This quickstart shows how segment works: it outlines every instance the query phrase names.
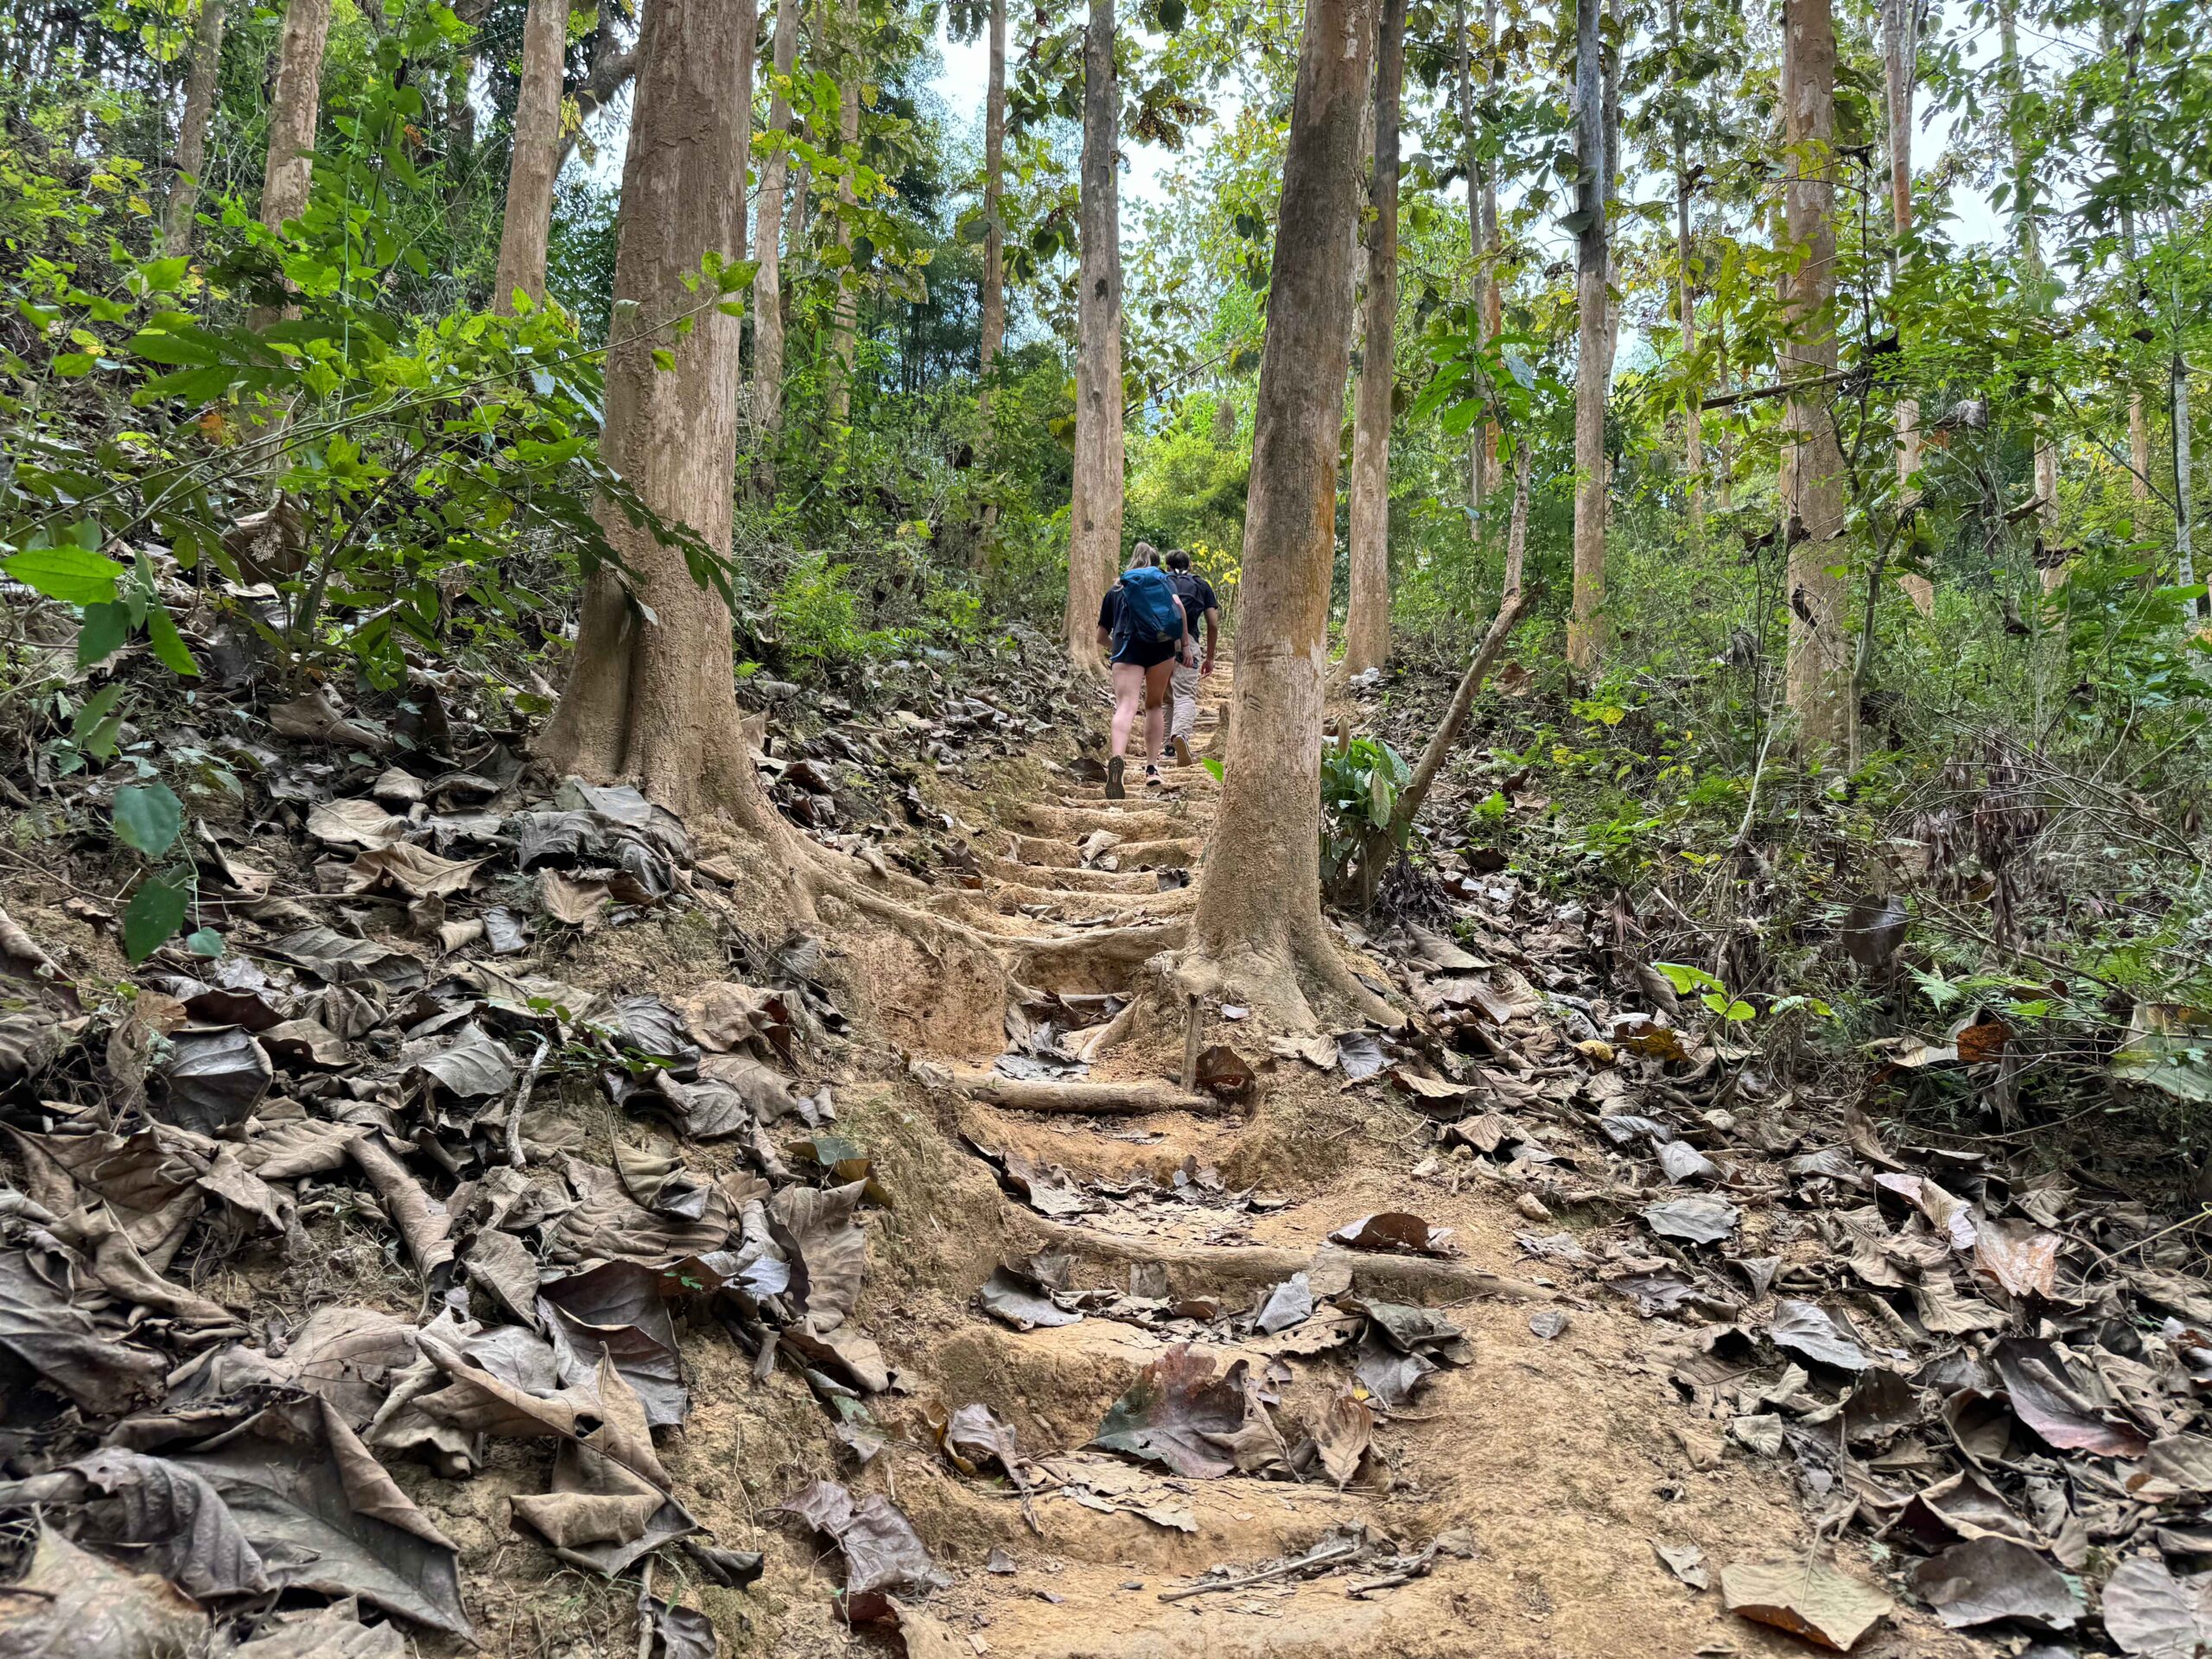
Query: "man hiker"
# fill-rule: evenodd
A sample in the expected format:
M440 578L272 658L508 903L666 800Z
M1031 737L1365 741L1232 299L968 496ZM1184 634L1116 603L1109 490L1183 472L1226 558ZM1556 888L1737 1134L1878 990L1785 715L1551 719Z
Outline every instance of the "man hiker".
M1108 764L1107 799L1125 799L1125 753L1141 696L1144 702L1146 780L1148 787L1161 783L1158 763L1166 721L1165 702L1173 664L1182 657L1188 632L1183 607L1150 544L1140 541L1133 551L1131 566L1103 596L1097 623L1099 644L1109 650L1116 705L1111 725L1112 749Z
M1207 580L1192 570L1190 553L1179 548L1165 555L1168 579L1182 604L1186 621L1185 647L1171 676L1169 713L1169 742L1178 765L1189 766L1193 759L1189 741L1195 731L1200 677L1212 673L1217 648L1219 608L1217 598ZM1205 640L1202 653L1197 634L1198 619L1204 617Z

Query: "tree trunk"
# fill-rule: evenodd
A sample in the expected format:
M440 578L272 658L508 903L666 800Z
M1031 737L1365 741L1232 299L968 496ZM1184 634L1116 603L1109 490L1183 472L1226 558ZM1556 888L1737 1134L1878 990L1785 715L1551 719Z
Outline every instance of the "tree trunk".
M1305 1030L1315 1022L1308 990L1327 991L1329 1001L1395 1024L1400 1018L1354 977L1337 955L1319 906L1319 768L1343 385L1348 367L1351 251L1358 197L1357 136L1369 86L1374 0L1306 0L1299 69L1287 145L1255 422L1242 578L1235 699L1221 804L1180 969L1185 989L1203 994L1230 991L1274 1025Z
M1382 0L1374 85L1372 219L1368 228L1363 359L1357 388L1350 518L1350 592L1343 668L1348 675L1379 666L1389 658L1389 460L1392 423L1397 288L1400 112L1406 0Z
M1606 207L1611 165L1605 147L1605 105L1599 24L1601 0L1576 0L1577 215L1582 222L1578 238L1578 360L1575 403L1575 480L1573 592L1566 652L1571 666L1586 675L1595 667L1601 650L1607 499L1604 443L1608 322Z
M299 216L308 203L312 180L312 150L319 113L321 67L330 21L330 0L288 0L279 38L277 69L270 103L261 216L267 227L280 232L284 223ZM257 307L250 314L250 327L264 328L285 315L285 308Z
M1678 299L1681 349L1686 366L1694 356L1696 348L1690 210L1691 184L1683 125L1677 115L1672 125L1672 143L1676 186L1676 237ZM1688 487L1689 521L1694 541L1701 542L1704 530L1705 491L1700 390L1694 384L1685 401L1685 473ZM1680 44L1679 0L1669 0L1668 17L1670 42Z
M990 372L1002 348L1005 328L1004 250L1002 216L1002 177L1007 118L1006 68L1007 0L992 0L988 28L988 73L986 109L983 210L986 223L982 279L979 365L979 417L985 442L989 436Z
M1892 283L1912 227L1911 142L1915 80L1916 0L1882 0L1888 145L1894 239L1892 246ZM1900 513L1916 503L1919 496L1910 482L1921 465L1922 441L1916 398L1901 395L1896 406L1897 490ZM1898 575L1897 583L1923 618L1933 616L1933 584L1929 576L1910 572ZM1892 321L1902 329L1902 317Z
M1461 162L1468 194L1469 251L1473 266L1472 334L1478 346L1485 340L1485 319L1483 305L1483 240L1480 210L1481 170L1477 154L1472 90L1471 33L1465 14L1465 0L1455 0L1452 16L1452 36L1456 43L1454 106L1461 125L1462 142ZM1488 423L1471 432L1468 441L1468 505L1478 513L1484 499L1484 442Z
M860 84L863 66L859 54L859 0L842 0L839 60L841 166L837 199L847 211L838 216L836 244L849 254L855 241L851 211L856 204L854 169L859 165ZM848 263L839 267L831 324L829 406L831 423L841 427L849 423L852 384L855 365L859 275Z
M2194 529L2192 493L2191 418L2188 365L2177 341L2171 357L2170 391L2175 486L2177 571L2178 586L2190 588L2197 582L2193 549ZM2196 601L2191 607L2200 617L2211 608L2205 601Z
M2035 302L2039 310L2044 303L2040 290L2044 274L2026 156L2017 121L2021 95L2013 0L1999 0L1998 9L2001 73L2005 87L2013 190L2012 207L2018 218L2018 245L2024 280L2037 291ZM2034 472L2039 531L2045 539L2055 537L2058 528L2057 474L2059 455L2041 417L2034 419ZM2044 592L2053 592L2064 580L2063 565L2050 565L2040 570Z
M1497 177L1495 164L1486 162L1482 165L1478 224L1484 266L1481 296L1483 339L1495 340L1503 329L1503 289L1498 270L1502 251L1497 202ZM1501 429L1495 419L1485 422L1481 433L1481 460L1484 494L1493 493L1503 480L1499 463ZM1485 90L1494 88L1499 71L1497 0L1485 0Z
M792 115L788 84L795 69L801 0L775 0L769 127L774 140L762 165L754 251L758 266L753 289L754 355L752 415L761 441L762 481L772 488L774 442L781 423L785 340L780 265Z
M2129 529L2131 539L2139 542L2148 535L2151 493L2151 435L2146 405L2139 383L2131 387L2129 397L2129 442L2133 510ZM2133 207L2123 204L2120 212L2123 257L2128 269L2133 270L2136 255L2135 222ZM2138 278L2138 297L2147 300L2147 290Z
M551 211L560 152L560 121L569 0L530 0L525 20L509 175L493 298L495 310L512 315L518 289L535 306L543 305Z
M1065 635L1071 656L1078 664L1097 664L1096 613L1120 558L1124 505L1124 458L1122 352L1122 292L1117 190L1118 90L1115 67L1115 0L1091 0L1084 54L1084 140L1080 175L1076 427Z
M1853 653L1846 627L1846 586L1828 568L1839 564L1845 525L1843 461L1836 426L1819 389L1807 389L1792 397L1786 408L1780 486L1788 521L1789 631L1785 695L1799 722L1799 743L1805 757L1849 764L1854 751ZM1834 291L1834 153L1836 43L1830 0L1784 0L1783 83L1785 146L1783 309L1789 330L1781 353L1782 378L1824 375L1835 370L1839 354L1829 308Z
M188 254L193 242L196 205L205 159L207 131L218 86L225 29L225 0L201 0L185 86L185 98L179 126L175 160L176 167L166 207L163 248L166 256L175 257Z
M690 290L707 252L743 257L750 100L730 91L751 86L755 20L753 0L653 0L645 7L617 237L613 330L607 359L603 456L660 518L686 524L721 556L729 549L740 393L741 321L720 311L714 293ZM608 567L590 578L567 685L539 750L553 768L601 780L627 779L678 815L720 810L754 830L775 821L741 738L728 611L715 589L693 581L680 548L664 546L607 503L599 521L635 577L635 601ZM673 371L655 367L656 348L674 353ZM679 337L673 324L683 314L696 319L691 333Z

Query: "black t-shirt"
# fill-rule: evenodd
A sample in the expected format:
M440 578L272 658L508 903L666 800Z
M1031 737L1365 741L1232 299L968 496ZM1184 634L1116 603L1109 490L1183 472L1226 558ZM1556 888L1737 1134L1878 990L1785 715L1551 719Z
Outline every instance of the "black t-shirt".
M1208 582L1196 572L1170 569L1168 574L1171 583L1183 601L1190 631L1196 633L1205 613L1219 608L1217 595Z

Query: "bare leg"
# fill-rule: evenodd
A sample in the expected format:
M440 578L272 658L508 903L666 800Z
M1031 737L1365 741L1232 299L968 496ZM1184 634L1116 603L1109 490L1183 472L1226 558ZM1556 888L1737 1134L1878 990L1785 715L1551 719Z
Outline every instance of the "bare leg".
M1123 756L1137 710L1138 699L1146 684L1146 671L1132 664L1116 663L1112 665L1112 682L1116 701L1111 723L1111 753ZM1147 734L1153 722L1147 716Z
M1147 702L1145 725L1145 760L1147 766L1156 766L1160 760L1166 723L1166 706L1173 665L1172 662L1162 662L1142 671Z

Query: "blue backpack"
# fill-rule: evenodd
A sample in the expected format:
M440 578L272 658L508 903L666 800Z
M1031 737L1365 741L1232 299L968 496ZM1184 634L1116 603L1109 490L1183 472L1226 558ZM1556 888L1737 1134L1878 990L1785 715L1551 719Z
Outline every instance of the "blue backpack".
M1120 583L1122 597L1122 623L1128 637L1134 641L1159 645L1173 643L1181 638L1185 626L1173 586L1166 571L1152 567L1136 567L1123 572Z

